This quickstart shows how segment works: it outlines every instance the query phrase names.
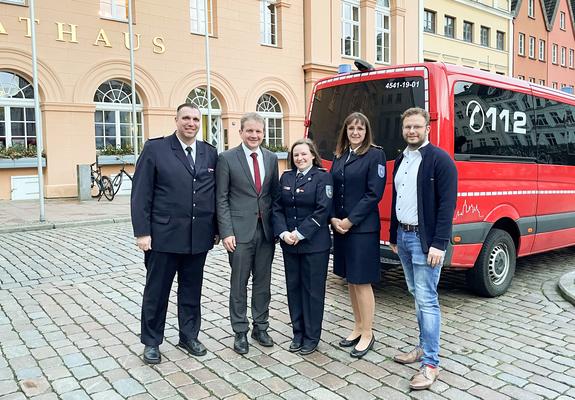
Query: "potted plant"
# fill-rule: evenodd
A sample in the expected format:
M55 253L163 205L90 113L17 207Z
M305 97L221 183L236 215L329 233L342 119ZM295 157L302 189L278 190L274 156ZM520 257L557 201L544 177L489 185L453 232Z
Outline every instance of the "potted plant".
M30 145L26 147L22 145L16 145L8 147L0 146L0 168L24 168L37 167L38 163L35 145ZM45 152L42 152L42 167L46 167L46 157Z
M105 149L98 150L97 155L99 165L112 165L125 163L130 164L134 164L134 151L132 145L126 145L119 147L108 145Z
M262 144L262 148L263 147L275 153L279 160L283 160L287 159L289 149L286 147L282 145L277 146L265 144Z

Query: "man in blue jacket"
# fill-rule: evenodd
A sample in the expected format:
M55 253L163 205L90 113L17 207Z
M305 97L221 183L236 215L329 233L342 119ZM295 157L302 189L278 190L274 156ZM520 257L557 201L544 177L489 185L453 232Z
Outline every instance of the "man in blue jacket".
M390 232L390 243L392 250L398 254L402 264L408 289L414 298L419 331L419 344L412 351L394 356L395 361L403 364L421 362L420 371L411 378L410 387L415 390L428 389L439 376L439 348L441 317L437 288L447 246L451 235L452 223L457 197L457 172L454 162L445 151L429 143L430 117L426 110L419 108L411 108L402 113L402 123L403 137L408 146L395 160Z
M177 271L178 279L178 302L179 346L195 356L206 355L206 347L197 339L200 328L200 304L204 265L207 253L218 240L216 233L217 225L215 214L215 172L217 161L217 150L211 145L195 139L201 123L201 112L192 104L183 104L178 107L175 121L177 130L170 136L149 140L145 145L137 163L131 194L131 211L133 228L138 247L145 252L146 280L142 304L141 327L141 342L145 345L143 359L147 364L158 364L161 360L159 346L163 340L167 309L172 282Z

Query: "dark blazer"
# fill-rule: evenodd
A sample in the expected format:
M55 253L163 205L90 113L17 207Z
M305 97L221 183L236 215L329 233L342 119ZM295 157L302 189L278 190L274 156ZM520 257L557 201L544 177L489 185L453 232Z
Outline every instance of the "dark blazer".
M195 173L190 166L180 143L175 133L167 137L148 140L139 156L132 185L131 202L132 225L135 237L152 235L152 250L160 252L187 254L195 254L208 251L213 247L217 226L215 218L215 186L216 182L215 173L217 161L217 151L213 146L201 141L196 141Z
M224 238L235 235L237 243L249 243L253 238L258 224L258 215L261 216L265 237L269 242L274 240L271 217L273 200L278 188L278 174L277 157L273 152L261 147L265 171L265 175L260 194L256 192L255 186L243 148L241 144L236 147L227 151L220 153L217 171L217 214L220 236Z
M430 246L445 251L450 240L452 227L453 217L457 199L457 172L453 159L444 151L430 143L420 149L422 158L417 177L417 201L419 234L423 252L427 254ZM397 193L393 184L393 193L391 210L390 243L397 244L397 236L398 222L395 208ZM403 152L395 160L393 175L394 179L398 169L403 159Z
M279 181L280 193L273 206L273 223L275 236L279 236L282 232L297 229L305 238L295 246L289 245L281 241L282 250L292 253L311 253L324 251L330 249L331 243L328 220L332 205L333 187L331 175L325 171L313 166L306 175L296 182L297 169L285 171Z
M348 151L340 157L334 159L331 170L334 186L334 192L332 216L341 219L348 218L353 224L349 233L360 233L375 232L380 230L380 221L378 204L382 197L385 188L386 160L383 149L372 145L365 154L360 156L354 154L348 159Z

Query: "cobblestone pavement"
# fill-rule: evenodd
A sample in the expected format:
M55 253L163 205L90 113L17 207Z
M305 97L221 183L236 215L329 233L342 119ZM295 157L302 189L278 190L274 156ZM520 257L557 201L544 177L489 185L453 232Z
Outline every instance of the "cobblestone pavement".
M400 270L387 271L376 290L375 349L358 362L337 346L338 339L349 333L352 321L346 287L340 279L330 274L328 279L324 332L318 352L304 357L287 352L290 336L281 254L277 251L273 269L271 315L271 333L276 342L274 348L263 348L252 343L248 356L239 356L231 349L233 340L228 318L228 260L221 246L210 253L206 266L201 339L210 351L201 359L189 356L176 347L177 339L174 290L169 307L167 337L161 348L164 362L154 367L144 365L140 358L143 347L139 342L139 315L144 276L141 254L134 247L129 223L0 234L0 399L146 399L208 398L215 399L399 399L575 399L575 308L557 295L557 278L574 267L575 247L520 260L512 288L507 294L495 299L477 298L466 292L462 273L444 270L440 290L443 314L442 367L440 378L431 391L409 392L408 381L416 367L396 364L390 358L400 349L409 349L417 340L412 302L407 293Z

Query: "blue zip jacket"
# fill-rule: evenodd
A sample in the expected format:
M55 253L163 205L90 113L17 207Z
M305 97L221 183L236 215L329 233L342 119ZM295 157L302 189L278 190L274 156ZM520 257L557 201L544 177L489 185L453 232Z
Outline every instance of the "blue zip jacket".
M429 143L427 145L419 149L422 158L417 177L417 199L419 235L423 252L428 253L430 246L445 251L450 240L454 213L457 199L457 171L454 163L450 156L443 150ZM397 244L397 231L399 223L396 213L396 202L397 194L393 183L393 190L391 212L390 237L390 243ZM395 182L395 176L403 158L403 151L395 160L393 175Z

